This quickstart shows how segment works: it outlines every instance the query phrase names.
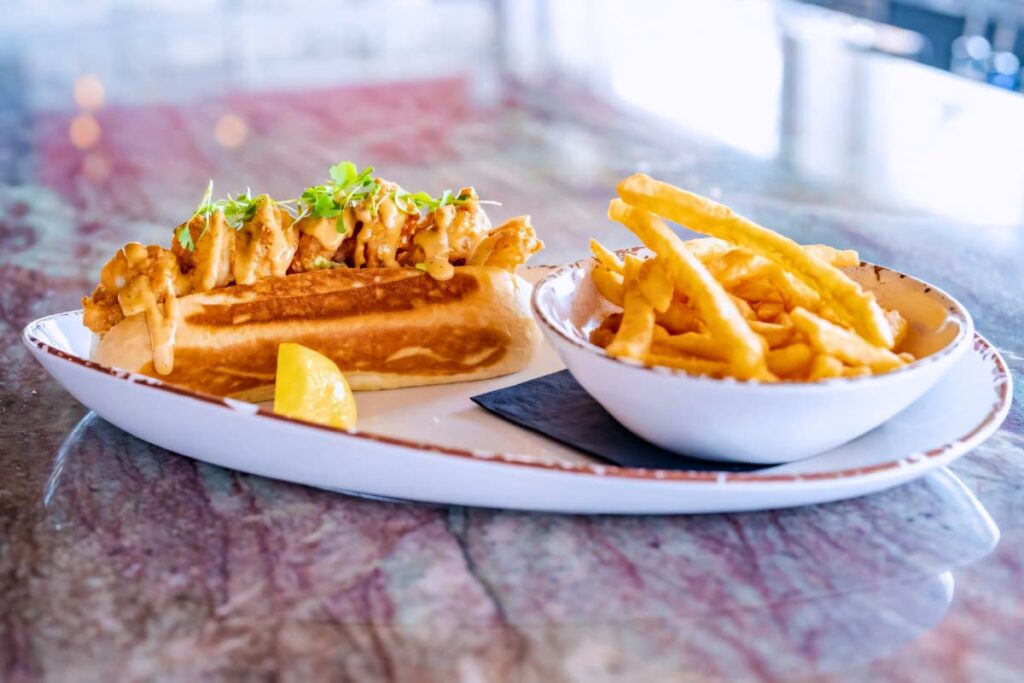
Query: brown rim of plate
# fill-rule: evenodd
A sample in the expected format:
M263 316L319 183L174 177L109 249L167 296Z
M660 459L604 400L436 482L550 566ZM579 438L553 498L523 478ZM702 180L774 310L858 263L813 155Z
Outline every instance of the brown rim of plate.
M79 310L44 316L28 324L23 331L23 340L27 345L74 365L124 381L198 400L240 413L238 404L255 407L251 414L257 418L265 418L330 432L340 437L360 439L426 452L459 457L511 466L525 466L573 474L671 482L680 482L765 484L854 478L903 467L909 467L939 457L982 434L989 433L999 426L1008 412L1010 404L1010 388L1009 373L1003 359L996 349L979 334L975 333L973 350L994 360L993 379L995 398L989 413L971 430L939 447L910 454L902 458L864 467L805 474L766 474L719 471L665 470L621 467L615 465L528 460L508 454L468 450L365 432L349 431L278 415L258 405L227 399L169 384L158 379L104 366L52 346L35 335L33 329L53 318L81 314Z
M960 322L958 334L943 348L920 359L884 373L852 377L838 377L812 382L797 382L793 381L765 382L756 379L744 380L731 377L721 378L690 373L683 369L646 364L636 360L608 355L604 349L563 331L538 304L540 293L545 284L569 271L577 271L594 261L594 257L587 257L576 262L558 267L546 275L535 284L531 297L531 308L535 318L560 338L577 347L609 361L661 375L683 377L696 381L716 383L729 383L787 390L797 390L879 380L918 369L928 364L933 363L957 351L961 344L966 344L968 331L975 334L973 320L966 308L943 289L902 272L866 261L860 261L857 267L869 267L875 270L876 276L881 272L887 272L916 283L927 293L933 292L951 302L956 307L947 309ZM646 247L640 246L616 250L619 256L647 251Z

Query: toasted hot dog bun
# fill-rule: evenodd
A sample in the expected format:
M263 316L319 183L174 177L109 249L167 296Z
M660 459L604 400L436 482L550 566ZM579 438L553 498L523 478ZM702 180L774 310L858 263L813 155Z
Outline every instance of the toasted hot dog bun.
M252 284L227 287L181 297L174 344L174 367L169 375L155 373L148 324L142 313L124 319L102 336L93 358L96 362L151 376L203 392L258 401L272 398L278 345L293 341L322 353L337 363L354 390L375 390L490 378L516 372L525 366L540 335L527 307L530 285L508 270L487 266L461 266L450 280L439 281L416 269L377 268L324 270L265 279Z

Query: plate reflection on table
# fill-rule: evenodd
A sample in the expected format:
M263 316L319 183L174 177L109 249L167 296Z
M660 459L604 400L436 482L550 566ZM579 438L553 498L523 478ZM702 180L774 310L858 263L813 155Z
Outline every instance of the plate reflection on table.
M709 676L776 678L810 670L825 672L872 661L914 641L937 624L952 601L955 569L977 561L995 547L999 533L985 509L951 472L944 468L896 489L839 503L757 513L692 516L575 516L397 503L357 498L243 474L183 458L135 439L90 413L75 427L58 451L45 493L48 525L38 542L69 557L47 580L74 581L57 570L134 575L131 599L157 614L166 603L201 596L221 618L203 625L213 640L223 628L243 643L272 624L296 638L383 638L395 649L391 657L457 656L468 648L479 655L479 666L514 666L557 681L618 667L651 680L687 671ZM153 645L122 643L111 658L138 656L131 648ZM504 660L493 652L511 649L523 655ZM352 599L353 585L371 593ZM101 616L114 622L123 618L115 611ZM92 585L103 585L100 576L87 576ZM188 612L176 627L188 630Z

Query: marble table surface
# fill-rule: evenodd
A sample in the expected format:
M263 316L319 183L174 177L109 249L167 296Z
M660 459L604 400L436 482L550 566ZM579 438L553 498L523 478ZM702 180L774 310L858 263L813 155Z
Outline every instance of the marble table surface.
M580 257L591 234L623 247L630 241L603 218L615 180L639 168L717 197L803 241L833 243L932 281L964 301L1018 378L1024 371L1024 306L1018 266L1024 256L1024 99L886 57L835 48L829 72L815 71L821 45L785 35L778 44L774 106L733 98L725 111L710 97L684 97L676 110L619 73L614 46L604 55L607 80L550 56L540 71L452 34L450 47L436 44L406 80L340 70L289 89L269 86L252 74L306 73L307 62L256 54L256 65L226 59L203 71L187 61L160 63L153 42L138 38L121 60L51 64L26 45L0 56L0 681L218 680L485 681L1014 681L1024 672L1024 414L1018 401L998 434L957 463L897 489L844 502L784 511L685 517L564 516L368 500L272 481L194 462L131 437L89 413L37 367L19 341L21 328L38 315L75 308L108 255L127 239L165 242L169 228L188 214L211 176L220 186L290 194L341 158L372 165L405 185L437 190L466 183L503 203L496 216L530 212L548 246L545 263ZM401 51L364 58L381 68L412 63ZM92 54L68 32L69 50Z

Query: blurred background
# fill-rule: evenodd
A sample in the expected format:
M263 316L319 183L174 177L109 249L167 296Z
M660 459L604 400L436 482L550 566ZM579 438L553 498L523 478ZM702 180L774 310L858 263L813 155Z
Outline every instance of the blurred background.
M988 227L1024 224L1024 121L1018 24L1024 3L1015 1L917 0L838 0L808 3L761 0L657 1L567 0L308 0L299 4L268 0L53 0L46 2L0 2L0 180L7 194L28 193L39 220L60 220L65 203L76 209L66 217L97 233L78 255L95 260L111 215L162 236L196 202L209 176L224 190L246 187L288 196L322 176L327 165L345 157L374 166L384 175L429 191L469 182L515 211L533 211L558 259L571 250L558 236L598 217L616 179L636 169L652 171L757 212L797 207L834 216L932 218ZM573 199L537 202L544 195ZM15 230L11 216L0 229Z

